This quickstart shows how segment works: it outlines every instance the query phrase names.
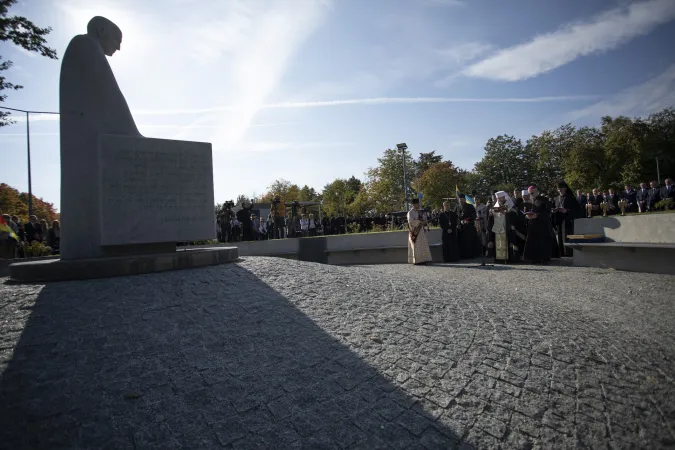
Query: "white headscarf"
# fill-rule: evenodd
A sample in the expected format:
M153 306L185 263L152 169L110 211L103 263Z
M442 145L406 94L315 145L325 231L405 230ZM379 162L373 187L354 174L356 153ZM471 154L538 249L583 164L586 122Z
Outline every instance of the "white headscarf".
M499 207L500 206L499 202L499 198L505 198L506 202L509 207L509 208L513 208L514 204L512 200L508 194L504 191L499 191L496 193L497 201L494 206Z

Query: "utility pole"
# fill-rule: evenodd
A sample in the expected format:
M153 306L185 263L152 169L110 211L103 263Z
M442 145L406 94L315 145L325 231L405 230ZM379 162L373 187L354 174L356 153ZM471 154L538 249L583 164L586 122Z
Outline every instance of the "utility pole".
M35 111L31 111L0 106L0 109L3 109L12 111L21 112L26 114L26 128L27 150L27 158L28 180L28 202L29 216L33 215L32 194L32 184L30 142L30 127L29 118L31 113L36 114L52 114L57 115L60 113L53 112Z
M657 181L660 186L660 174L659 165L659 161L658 157L656 157L656 161L657 175Z
M407 185L406 181L407 181L405 161L405 152L408 147L405 143L400 143L402 144L397 144L397 149L402 151L403 165L403 191L404 197L405 211L408 211L409 208L408 204L407 189Z

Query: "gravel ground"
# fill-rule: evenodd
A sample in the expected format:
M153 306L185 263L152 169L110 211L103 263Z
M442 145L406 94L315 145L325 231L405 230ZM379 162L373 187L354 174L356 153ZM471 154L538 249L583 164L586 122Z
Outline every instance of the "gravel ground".
M675 310L674 306L675 277L568 267L500 266L480 268L469 265L340 267L252 256L239 263L203 269L112 279L32 285L0 285L0 448L184 449L217 448L364 448L439 448L675 448Z

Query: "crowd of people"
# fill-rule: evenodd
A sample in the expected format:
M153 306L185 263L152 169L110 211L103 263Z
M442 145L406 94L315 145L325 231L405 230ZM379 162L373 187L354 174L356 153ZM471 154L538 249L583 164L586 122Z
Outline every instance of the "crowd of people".
M572 255L572 249L564 245L574 232L574 220L579 218L632 213L647 213L659 211L665 208L675 209L675 188L671 179L666 179L665 186L660 187L653 181L650 188L643 182L637 192L629 184L619 195L612 189L604 191L594 188L592 194L584 194L578 190L576 196L564 180L557 184L558 196L552 197L541 194L537 186L531 186L526 190L515 190L513 197L503 191L496 191L487 205L481 204L480 199L475 199L476 206L467 203L464 195L459 195L460 204L454 211L446 201L438 220L442 229L443 261L450 262L474 258L484 255L496 262L515 262L548 263L551 259ZM418 202L408 214L409 242L409 264L424 264L431 261L431 256L423 233L429 222L425 213L420 210Z
M51 227L46 219L38 219L36 215L31 215L28 222L24 223L15 215L1 214L3 221L10 230L0 230L0 258L11 259L18 257L23 257L22 249L25 244L31 244L38 242L51 248L51 254L58 254L60 241L60 224L58 220L52 221Z
M362 233L405 229L407 225L405 216L390 214L381 214L366 216L352 216L340 214L325 215L319 219L318 214L314 214L299 206L290 208L283 213L278 213L279 210L273 207L267 217L260 217L252 212L252 204L248 202L243 202L240 209L235 212L231 205L223 210L217 217L218 241L225 242L255 241L290 238L308 237L320 235L336 235L350 233ZM438 226L438 219L440 211L429 211L429 219L432 226Z
M579 218L630 213L651 213L667 208L675 209L675 187L670 177L662 187L655 181L641 184L637 191L628 184L619 194L612 188L605 190L598 188L586 193L578 189L575 194L563 180L558 185L558 196L542 195L534 184L525 190L515 190L512 197L504 191L494 192L490 202L483 204L479 198L474 199L475 206L466 201L466 196L459 194L459 204L453 208L445 201L442 211L422 209L418 199L412 199L413 207L407 216L393 213L361 217L334 215L319 218L295 203L282 215L274 202L268 217L258 217L251 212L252 205L246 201L235 214L231 204L217 216L218 239L222 242L232 242L291 238L393 230L408 230L410 234L409 263L422 264L432 260L424 232L439 225L442 230L443 259L447 262L471 259L484 255L496 262L520 262L547 263L553 258L571 256L572 250L564 245L574 230L574 220ZM9 259L22 256L22 247L38 242L50 247L52 254L59 254L60 226L58 219L51 223L34 215L24 224L17 215L1 214L6 230L0 230L0 257Z

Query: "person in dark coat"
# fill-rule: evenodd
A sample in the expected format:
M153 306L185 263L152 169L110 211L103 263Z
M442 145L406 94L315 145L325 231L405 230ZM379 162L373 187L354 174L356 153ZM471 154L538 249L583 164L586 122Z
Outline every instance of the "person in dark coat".
M458 236L461 259L472 259L481 256L481 243L475 225L477 214L474 206L466 202L466 198L464 194L459 194L460 203L456 209L459 221L458 230Z
M583 210L585 211L585 209L587 202L587 197L581 190L577 190L577 194L576 198L578 203L582 209Z
M456 212L451 210L448 202L444 202L443 205L444 210L441 213L439 217L439 222L442 232L443 262L455 262L460 260L460 254L457 236L458 217Z
M246 201L242 202L242 209L238 210L236 216L241 225L242 233L242 241L253 241L253 222L251 216L251 212L252 206L251 202Z
M620 198L624 200L626 204L625 207L625 213L633 213L638 212L637 199L637 192L632 188L630 184L625 184L625 190L621 193Z
M636 193L636 211L643 213L647 211L648 200L649 194L649 188L647 183L642 182L640 188Z
M547 199L543 196L539 194L535 186L531 186L528 190L533 201L533 206L532 211L526 213L528 224L528 230L524 252L524 258L536 264L541 263L547 264L551 258L552 241L551 233L550 212Z
M673 183L672 179L668 178L665 181L665 185L661 190L660 194L661 200L669 199L673 199L674 202L675 200L675 187ZM675 206L670 207L670 210L671 209L675 208Z
M562 256L572 256L572 249L568 248L564 245L567 240L569 235L574 234L574 220L583 217L583 210L576 199L572 194L572 192L564 180L558 181L558 189L559 195L555 197L553 213L557 239L558 249L558 254Z
M656 210L655 204L661 200L661 192L656 181L651 181L650 186L651 184L651 188L649 191L647 203L648 212L652 212Z

